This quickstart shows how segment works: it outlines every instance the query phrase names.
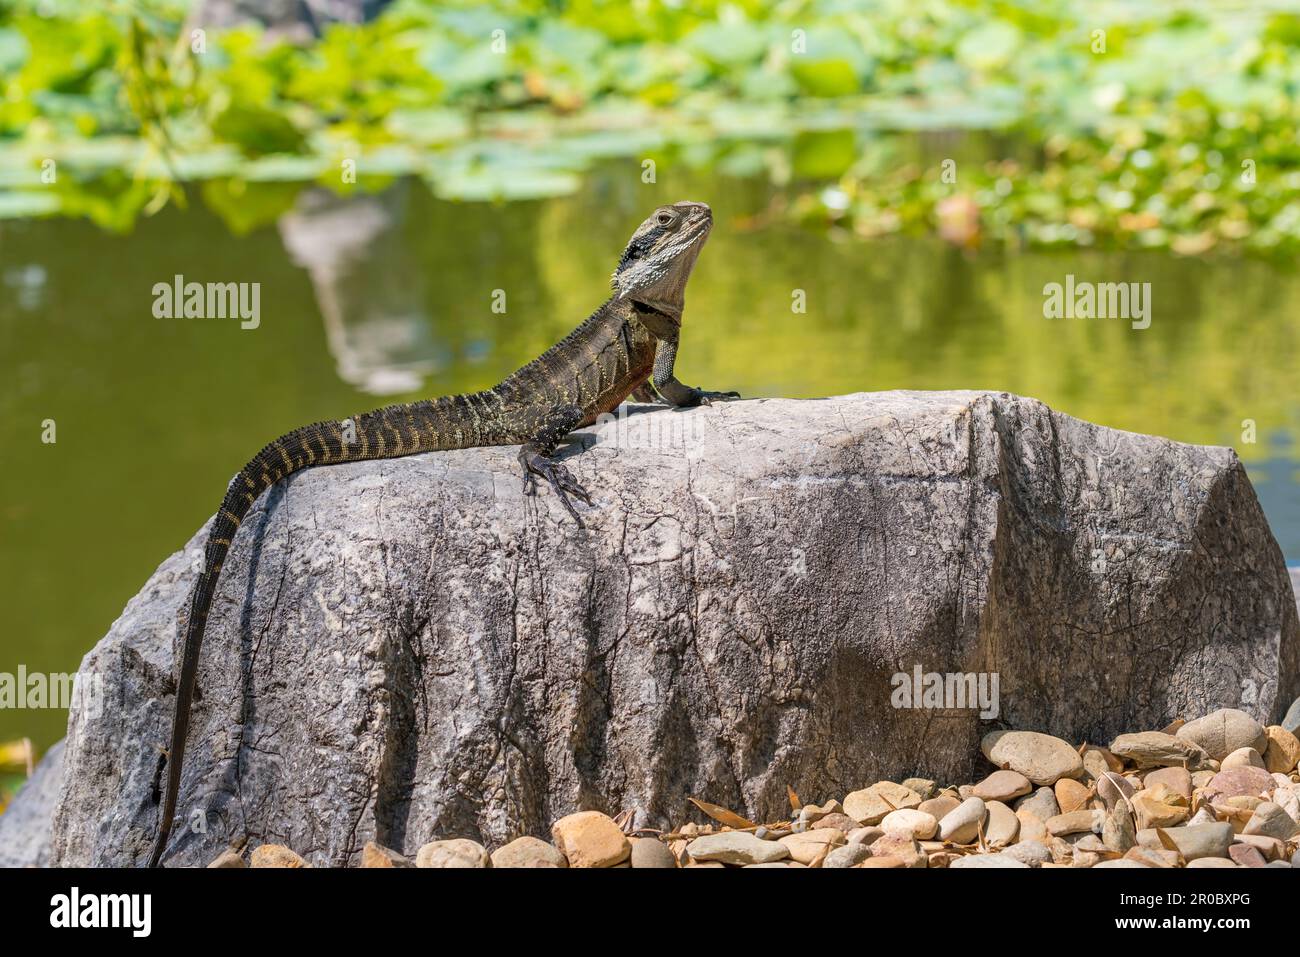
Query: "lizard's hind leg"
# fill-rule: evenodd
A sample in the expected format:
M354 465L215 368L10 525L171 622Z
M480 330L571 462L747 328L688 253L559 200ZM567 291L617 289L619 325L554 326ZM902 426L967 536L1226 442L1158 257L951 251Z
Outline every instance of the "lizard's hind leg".
M561 439L580 423L584 414L578 406L568 405L556 408L548 412L535 436L521 446L518 457L523 469L523 492L527 495L536 494L537 475L546 480L553 488L565 507L580 527L585 527L568 495L573 495L588 505L593 505L590 495L565 466L552 457Z

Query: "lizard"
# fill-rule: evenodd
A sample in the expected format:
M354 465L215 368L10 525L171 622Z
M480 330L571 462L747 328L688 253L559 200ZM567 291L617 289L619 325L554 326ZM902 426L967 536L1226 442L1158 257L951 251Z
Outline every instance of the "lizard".
M299 428L271 441L235 475L211 524L205 546L203 567L192 590L177 674L170 747L160 755L156 783L167 770L160 817L148 866L159 867L174 819L202 642L219 575L241 522L262 493L291 474L313 467L474 447L518 444L524 495L536 495L539 479L547 482L573 520L584 525L572 499L593 506L590 494L554 455L562 439L574 429L591 424L629 397L685 408L740 397L738 393L709 391L683 384L674 374L684 307L685 287L713 224L712 210L705 203L681 202L660 206L640 224L624 249L611 278L612 295L568 336L488 390L390 406L342 420L325 421Z

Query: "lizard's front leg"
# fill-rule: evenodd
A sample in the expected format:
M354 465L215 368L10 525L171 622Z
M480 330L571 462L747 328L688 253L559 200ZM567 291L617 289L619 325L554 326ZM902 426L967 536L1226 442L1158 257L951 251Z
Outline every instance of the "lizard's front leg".
M523 469L523 490L526 495L536 494L536 476L540 476L550 484L580 527L585 527L568 496L572 494L588 505L593 504L589 494L564 465L554 459L553 454L561 439L575 428L583 419L584 413L577 405L565 405L549 410L543 418L533 438L522 445L518 457Z
M739 393L734 391L716 392L687 386L679 381L674 374L675 359L678 346L678 338L675 334L669 337L661 338L657 346L652 380L655 388L669 404L679 407L693 407L702 404L710 404L714 400L740 399Z

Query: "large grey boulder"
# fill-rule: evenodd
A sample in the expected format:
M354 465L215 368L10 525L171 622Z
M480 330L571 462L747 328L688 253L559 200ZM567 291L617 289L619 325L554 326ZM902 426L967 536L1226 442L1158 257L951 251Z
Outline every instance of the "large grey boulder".
M48 750L0 818L0 868L31 867L47 866L50 862L50 844L52 817L56 807L63 780L63 764L64 742L60 741Z
M580 530L549 491L525 499L512 447L461 451L311 470L270 491L244 523L227 560L208 627L177 821L166 863L204 864L234 840L284 842L319 866L357 862L368 839L410 854L432 838L471 837L493 847L524 833L545 836L554 819L578 809L637 809L640 824L681 822L691 795L771 820L788 815L786 786L823 798L913 773L948 782L981 776L980 737L1003 726L1096 742L1230 705L1268 722L1300 691L1300 631L1286 567L1235 453L1100 428L1010 394L888 392L809 401L755 400L680 412L659 409L587 430L569 464L597 499ZM204 539L203 532L161 566L82 665L105 681L101 714L72 714L51 855L57 864L135 864L145 856L156 826L155 779L171 720L173 650ZM970 707L906 708L896 692L915 672L995 672L999 680L996 718Z

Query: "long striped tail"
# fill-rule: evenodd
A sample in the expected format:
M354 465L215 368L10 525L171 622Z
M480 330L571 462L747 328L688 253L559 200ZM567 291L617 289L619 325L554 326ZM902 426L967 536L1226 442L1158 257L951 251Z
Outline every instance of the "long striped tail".
M180 670L178 674L172 736L166 760L167 772L161 818L148 866L157 867L166 846L175 815L199 656L207 620L221 569L238 527L262 492L290 474L314 467L371 459L394 458L429 451L511 443L518 440L492 428L488 404L497 400L491 392L391 406L350 419L318 423L295 430L269 443L233 478L215 518L206 545L204 567L193 590Z

